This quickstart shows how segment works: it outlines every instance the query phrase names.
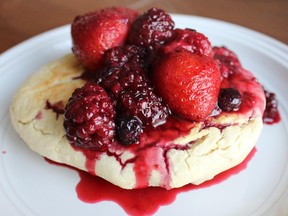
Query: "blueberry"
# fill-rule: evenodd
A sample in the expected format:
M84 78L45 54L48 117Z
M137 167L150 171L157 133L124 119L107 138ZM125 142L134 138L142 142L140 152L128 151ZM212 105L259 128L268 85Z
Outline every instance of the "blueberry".
M123 115L125 116L121 116L116 119L116 134L118 138L122 145L128 145L139 142L140 135L142 131L142 123L140 119L138 117L134 116L129 116Z
M239 91L237 89L233 88L222 88L224 89L220 89L220 92L218 98L218 105L221 110L229 112L230 111L236 111L239 109L241 102L241 95Z

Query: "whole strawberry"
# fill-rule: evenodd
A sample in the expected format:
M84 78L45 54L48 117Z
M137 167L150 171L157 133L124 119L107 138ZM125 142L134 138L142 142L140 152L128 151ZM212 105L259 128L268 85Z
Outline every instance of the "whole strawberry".
M156 90L163 99L166 102L173 113L180 116L193 121L201 121L208 117L216 105L220 87L221 77L218 66L215 60L207 56L194 54L187 51L182 51L178 52L173 52L165 56L156 63L153 72L153 79Z
M105 51L115 46L123 45L126 39L129 30L133 22L139 14L135 11L127 8L121 8L111 7L113 8L108 8L98 11L92 12L79 16L77 16L72 24L71 32L73 45L72 50L78 60L82 63L86 70L93 71L97 70L101 66L103 59L103 55Z

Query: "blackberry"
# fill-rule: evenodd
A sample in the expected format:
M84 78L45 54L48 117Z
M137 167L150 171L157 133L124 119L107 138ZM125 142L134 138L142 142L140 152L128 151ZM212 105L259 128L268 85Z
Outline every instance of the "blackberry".
M132 88L137 89L135 88L147 86L148 82L149 84L146 68L142 67L141 66L136 59L132 59L135 61L131 62L126 62L126 63L119 67L114 67L108 66L103 69L100 75L101 75L100 79L98 79L98 83L106 89L106 91L110 93L113 97L117 99L120 92L128 88Z
M142 122L144 126L149 125L156 126L165 122L165 120L169 113L169 109L162 101L162 99L155 94L150 80L148 77L148 73L143 60L146 54L145 49L134 45L129 45L124 47L117 47L108 51L105 56L106 62L106 66L101 73L101 77L98 81L99 84L104 87L109 94L112 99L113 97L114 104L118 112L127 113L132 116L137 116Z
M156 127L161 124L165 123L166 119L170 113L170 111L166 104L163 103L162 98L158 97L154 92L152 87L146 86L148 87L140 87L135 89L131 89L124 91L119 95L118 104L118 110L127 112L131 115L136 116L141 120L144 126L150 125Z
M239 109L241 102L241 95L239 91L237 89L233 88L222 88L224 89L220 89L220 92L218 98L218 105L221 110L229 112L230 111L236 111Z
M139 142L139 138L142 131L142 124L141 120L138 117L134 116L125 115L118 117L116 120L116 134L118 138L122 145L128 145Z
M142 65L147 54L145 48L134 45L127 45L123 47L117 46L106 51L104 55L104 60L106 68L107 67L121 67L128 62L136 64Z
M156 50L167 41L169 40L172 35L172 31L174 27L174 23L172 19L169 14L165 13L162 9L152 8L142 15L138 17L132 26L128 36L128 42L139 46L143 46L150 50Z
M66 131L66 135L68 140L74 145L81 148L87 149L98 150L103 151L107 149L111 143L114 137L115 133L115 127L114 118L115 114L114 109L112 103L106 93L104 89L98 85L94 83L86 83L83 87L75 90L68 102L65 108L64 119L64 127Z
M168 43L163 46L160 50L161 55L162 54L166 54L171 52L188 51L195 54L204 55L211 57L213 56L213 52L212 50L211 43L206 36L200 33L195 30L185 28L187 29L175 29L171 38Z
M112 48L106 51L104 55L104 61L106 66L108 65L110 67L120 67L124 65L129 60L128 56L125 52L123 48L123 47L118 46L113 48Z

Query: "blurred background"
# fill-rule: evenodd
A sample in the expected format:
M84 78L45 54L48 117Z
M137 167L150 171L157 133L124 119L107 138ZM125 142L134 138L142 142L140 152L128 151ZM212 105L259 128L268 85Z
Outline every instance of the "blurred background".
M85 13L89 11L111 6L123 6L132 8L141 11L145 11L153 6L161 8L171 13L179 13L206 17L221 20L247 27L265 34L274 38L288 45L288 0L142 0L138 1L132 0L62 0L0 0L0 53L29 38L43 32L72 22L76 15Z

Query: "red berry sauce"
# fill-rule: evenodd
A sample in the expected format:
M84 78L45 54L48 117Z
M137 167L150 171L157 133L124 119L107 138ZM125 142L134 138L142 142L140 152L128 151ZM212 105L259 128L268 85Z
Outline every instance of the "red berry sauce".
M49 110L50 109L54 112L56 113L56 119L60 118L59 117L60 114L61 116L64 112L64 105L63 101L59 101L54 103L52 103L48 100L46 101L46 105L45 109Z
M175 117L172 117L167 119L166 123L155 128L154 127L146 128L144 132L141 134L139 144L135 143L125 147L115 140L109 148L104 152L80 148L73 146L74 150L80 151L86 156L86 168L88 172L96 174L95 172L95 168L99 159L106 154L107 156L114 157L124 170L128 164L134 163L134 170L136 177L136 183L135 188L142 188L149 187L149 179L153 170L158 171L164 180L162 187L170 188L169 175L170 164L166 153L172 149L184 150L189 148L189 144L181 145L173 143L176 138L186 136L195 125L195 123ZM124 161L121 158L122 154L128 151L134 155ZM113 173L113 170L108 170L112 173ZM107 169L109 169L108 165Z
M221 88L231 88L231 87L235 88L241 93L242 97L242 103L238 111L234 112L235 113L248 117L257 117L262 116L263 113L265 108L265 97L263 93L263 89L262 87L253 75L252 73L247 70L243 68L237 68L232 75L230 75L227 79L223 79L221 86ZM225 114L225 112L222 113Z
M198 189L206 188L222 182L229 178L231 176L239 173L247 167L248 163L256 153L256 149L254 148L242 163L226 171L219 174L212 179L199 185L187 185L183 187L169 190L157 187L151 187L140 189L126 190L112 184L96 176L91 175L88 173L69 166L59 164L50 160L45 158L45 160L52 164L68 167L77 171L79 175L80 180L76 187L77 196L81 201L92 204L104 201L113 201L123 208L126 213L130 215L152 215L162 206L168 205L174 202L178 194Z
M266 90L264 90L265 95L266 99L266 104L265 111L263 115L263 122L267 124L275 124L279 122L280 122L281 119L280 114L278 108L278 102L275 94Z
M36 116L35 119L37 120L41 120L43 117L43 113L40 111L39 111Z

